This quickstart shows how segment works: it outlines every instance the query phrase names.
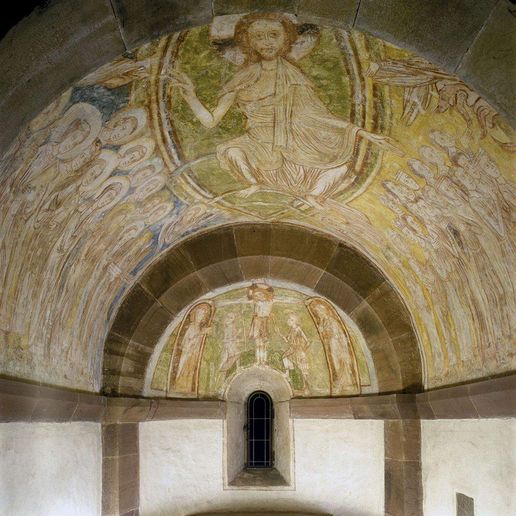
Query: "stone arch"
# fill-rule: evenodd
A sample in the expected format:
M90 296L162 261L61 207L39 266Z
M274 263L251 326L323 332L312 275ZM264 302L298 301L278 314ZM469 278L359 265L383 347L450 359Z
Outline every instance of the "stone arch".
M190 237L151 264L123 299L106 340L103 361L103 388L106 393L143 395L147 365L161 336L174 317L197 299L218 288L259 278L281 280L306 287L330 301L351 317L363 336L370 350L377 374L379 392L413 392L423 389L423 370L420 350L410 314L399 294L378 267L354 248L322 233L291 224L268 224L256 223L224 226Z

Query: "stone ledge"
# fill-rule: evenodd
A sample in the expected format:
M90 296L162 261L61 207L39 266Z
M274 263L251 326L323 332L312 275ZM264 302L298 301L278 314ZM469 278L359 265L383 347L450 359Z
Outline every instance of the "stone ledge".
M70 422L87 421L111 424L180 419L225 419L226 402L222 401L187 399L112 397L29 383L10 378L0 378L0 423L13 422ZM340 398L299 398L290 400L290 416L295 419L369 419L394 420L516 418L516 374L417 394L395 394Z
M416 394L398 394L367 396L347 398L295 399L290 401L292 418L309 419L316 418L351 419L413 420L436 419L472 419L516 417L516 374L458 386L448 387Z
M100 422L104 416L107 400L102 396L92 393L80 392L57 387L51 387L10 379L0 378L0 422L64 422L87 421Z
M289 484L276 468L251 469L245 468L229 483L228 489L270 488L271 489L290 486Z

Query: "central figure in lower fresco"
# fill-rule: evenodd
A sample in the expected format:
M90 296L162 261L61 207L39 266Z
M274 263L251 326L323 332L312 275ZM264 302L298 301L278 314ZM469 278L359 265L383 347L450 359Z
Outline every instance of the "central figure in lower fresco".
M290 52L299 35L294 25L286 16L256 13L244 16L235 27L235 41L246 58L246 63L222 89L217 106L210 112L197 97L193 83L188 76L178 71L171 72L172 84L179 88L183 97L201 123L208 128L216 127L232 105L236 104L246 118L246 134L217 146L217 155L221 167L231 172L249 185L240 194L246 197L261 189L284 192L319 202L335 194L348 185L353 176L348 174L358 138L363 138L387 150L400 154L392 139L369 132L358 126L334 116L319 98L311 81L293 61Z

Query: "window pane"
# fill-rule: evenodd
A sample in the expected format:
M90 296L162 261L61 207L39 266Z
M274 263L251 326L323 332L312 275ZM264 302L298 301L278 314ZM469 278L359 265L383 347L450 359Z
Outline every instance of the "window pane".
M254 468L264 467L269 468L273 466L272 459L272 401L268 394L262 391L258 391L250 395L247 405L247 448L248 452L247 459L247 467Z

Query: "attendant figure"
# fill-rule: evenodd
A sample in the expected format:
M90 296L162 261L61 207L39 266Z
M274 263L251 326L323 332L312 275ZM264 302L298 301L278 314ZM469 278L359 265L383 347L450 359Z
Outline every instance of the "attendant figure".
M284 339L288 346L287 350L283 354L283 362L285 370L285 376L290 379L290 371L292 371L297 367L301 373L303 380L303 390L306 395L309 390L309 384L308 380L309 370L308 354L309 350L309 342L307 337L300 325L297 315L292 313L288 315L287 324L290 327L288 335Z
M199 379L200 365L206 337L210 330L213 313L213 308L210 302L201 302L193 307L183 321L180 328L175 344L171 362L171 368L169 374L169 392L193 395L197 394Z
M223 347L221 360L220 371L225 373L229 371L238 360L240 356L240 352L242 340L242 333L239 327L238 329L236 314L233 312L229 312L226 316L223 323Z
M324 346L330 372L331 391L332 395L344 394L358 394L360 391L360 382L352 337L333 308L321 299L313 299L309 304L309 309L314 319Z

